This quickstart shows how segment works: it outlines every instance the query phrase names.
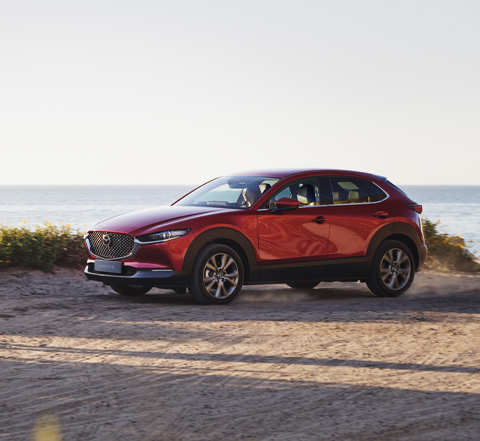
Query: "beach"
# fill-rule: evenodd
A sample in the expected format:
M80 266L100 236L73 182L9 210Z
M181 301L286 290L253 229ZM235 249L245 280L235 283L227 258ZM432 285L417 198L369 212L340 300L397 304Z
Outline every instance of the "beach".
M1 270L0 353L2 368L0 396L0 439L19 440L32 439L36 420L49 415L58 421L64 440L187 440L477 440L480 429L480 276L420 272L410 291L398 298L376 298L361 283L322 283L313 291L295 291L283 285L245 286L236 301L227 306L196 306L188 296L157 289L142 298L124 298L98 283L88 282L80 271L62 269L53 274L22 270Z

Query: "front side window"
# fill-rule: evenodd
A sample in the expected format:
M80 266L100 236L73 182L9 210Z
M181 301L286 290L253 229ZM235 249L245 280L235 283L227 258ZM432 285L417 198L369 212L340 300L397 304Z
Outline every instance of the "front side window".
M268 208L274 208L276 201L282 198L288 198L296 200L300 203L300 206L313 206L320 205L321 198L318 178L305 178L290 183L275 193L269 201L267 205Z
M265 192L278 182L279 178L251 176L229 176L216 179L197 189L177 202L175 205L190 206L212 206L237 209L251 207L261 196Z
M334 204L343 204L362 203L377 202L386 198L387 196L378 186L368 180L342 177L336 177L330 179Z

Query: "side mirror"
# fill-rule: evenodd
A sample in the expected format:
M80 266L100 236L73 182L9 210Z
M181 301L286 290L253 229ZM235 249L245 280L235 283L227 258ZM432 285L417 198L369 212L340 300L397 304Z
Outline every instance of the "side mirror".
M285 198L281 198L275 202L270 202L270 208L271 212L275 212L291 210L297 209L300 205L299 201L289 198L283 197Z

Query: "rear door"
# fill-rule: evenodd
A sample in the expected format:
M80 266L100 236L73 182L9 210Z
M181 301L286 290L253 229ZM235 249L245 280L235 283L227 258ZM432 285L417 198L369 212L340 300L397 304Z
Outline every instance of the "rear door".
M386 199L388 195L370 180L342 176L329 178L332 192L330 204L325 209L324 214L330 227L329 246L328 252L330 261L337 259L365 256L370 240L375 232L384 225L392 222L392 214L382 209L383 205L381 201Z

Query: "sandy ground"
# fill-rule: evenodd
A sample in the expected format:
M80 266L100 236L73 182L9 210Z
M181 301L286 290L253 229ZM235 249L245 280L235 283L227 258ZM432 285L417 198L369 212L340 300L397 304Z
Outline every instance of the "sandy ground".
M228 306L196 306L188 297L157 290L140 299L125 299L98 283L86 281L81 272L62 270L53 275L24 271L0 272L0 440L33 440L35 421L45 415L54 415L60 423L63 440L377 440L480 440L480 277L420 273L410 291L400 298L386 299L373 297L362 283L325 283L313 291L297 292L282 285L245 288L235 302Z

